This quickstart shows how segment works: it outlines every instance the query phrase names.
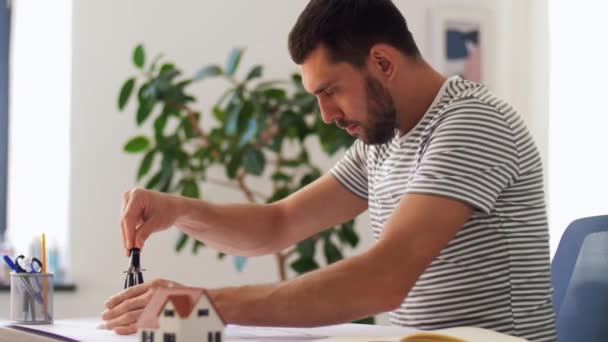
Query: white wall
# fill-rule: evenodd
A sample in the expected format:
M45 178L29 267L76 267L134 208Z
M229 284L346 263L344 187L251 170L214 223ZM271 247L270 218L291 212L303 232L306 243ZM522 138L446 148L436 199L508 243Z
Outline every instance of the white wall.
M200 66L215 62L223 62L229 50L235 46L247 46L244 67L258 62L267 66L266 77L283 79L298 68L290 60L287 49L287 34L305 4L306 0L224 1L183 1L133 0L73 1L73 58L72 81L70 228L72 276L79 288L76 294L63 296L56 301L57 317L92 315L98 314L106 297L120 290L128 260L123 255L119 233L118 218L122 192L134 186L134 177L139 159L121 152L124 141L137 132L132 114L118 114L116 107L116 95L121 84L134 70L130 61L132 48L139 42L145 43L148 54L163 52L188 73L194 73ZM496 92L514 103L530 122L544 154L546 147L544 128L534 120L534 115L544 115L542 100L537 105L529 94L534 93L534 74L526 60L532 55L530 37L525 29L534 18L520 16L529 8L526 0L471 0L458 2L489 9L494 15L497 28ZM165 277L188 284L208 287L272 281L277 279L274 259L266 257L249 260L242 274L236 273L229 261L217 262L214 253L207 251L196 257L187 254L177 255L172 251L177 232L167 232L151 237L142 256L147 278ZM426 41L428 10L433 5L454 5L456 1L431 1L397 0L424 54L429 45ZM224 86L213 82L205 82L196 88L202 108L206 111ZM241 197L218 188L213 188L204 195L209 200L241 200ZM365 216L359 220L358 230L363 236L362 246L368 246L372 239ZM323 168L330 168L334 160L318 158ZM521 27L512 33L513 27Z
M606 151L608 146L608 111L605 105L608 51L605 37L608 27L605 17L608 6L606 2L588 0L574 1L553 1L549 4L551 39L550 121L550 200L551 208L550 222L553 233L552 241L553 253L566 226L575 219L590 216L608 214L608 155Z

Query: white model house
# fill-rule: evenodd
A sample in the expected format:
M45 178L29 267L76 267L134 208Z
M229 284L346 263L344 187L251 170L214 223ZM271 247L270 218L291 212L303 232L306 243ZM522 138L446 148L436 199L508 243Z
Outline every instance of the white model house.
M216 309L206 291L202 289L187 289L178 288L174 289L160 289L154 295L137 322L139 341L144 342L184 342L188 341L223 342L224 338L223 331L226 324Z

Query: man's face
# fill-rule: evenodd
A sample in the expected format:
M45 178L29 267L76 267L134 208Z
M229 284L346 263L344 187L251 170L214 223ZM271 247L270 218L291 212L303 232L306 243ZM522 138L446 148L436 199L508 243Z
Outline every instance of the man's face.
M330 63L324 47L318 47L307 58L301 66L302 75L305 88L310 92L316 95L320 108L323 121L328 124L334 123L339 127L368 144L382 144L388 142L394 135L394 130L396 126L396 112L393 99L388 90L373 76L366 69L360 70L347 63Z

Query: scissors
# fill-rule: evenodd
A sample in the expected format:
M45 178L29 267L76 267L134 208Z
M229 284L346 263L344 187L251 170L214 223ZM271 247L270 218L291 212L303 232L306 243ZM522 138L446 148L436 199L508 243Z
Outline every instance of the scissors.
M26 259L24 255L20 255L15 258L14 263L17 273L41 273L42 269L42 265L41 261L37 258L30 258L32 259L27 258Z

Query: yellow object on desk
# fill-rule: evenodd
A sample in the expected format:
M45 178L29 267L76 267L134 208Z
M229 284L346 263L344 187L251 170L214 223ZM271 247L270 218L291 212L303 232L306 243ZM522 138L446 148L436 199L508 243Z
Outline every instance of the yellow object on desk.
M47 266L46 257L46 250L45 235L44 232L41 236L41 253L42 269L42 273L46 273L46 264Z
M41 238L41 250L42 268L42 272L43 274L47 274L46 269L47 271L46 264L47 266L46 253L46 242L45 235L46 234L42 233ZM43 307L45 312L48 312L48 301L47 294L48 290L47 285L48 287L48 281L44 281L42 285L43 287L42 291L43 299Z

